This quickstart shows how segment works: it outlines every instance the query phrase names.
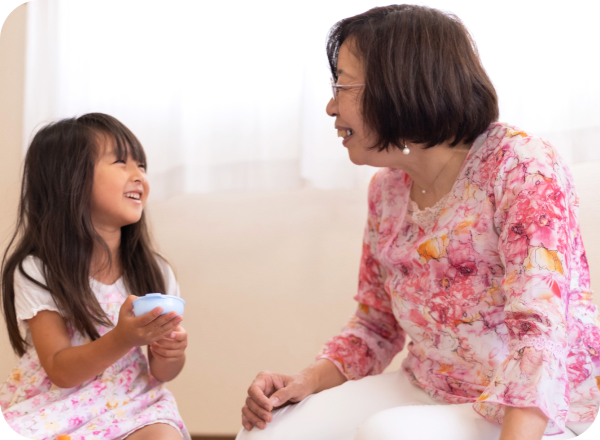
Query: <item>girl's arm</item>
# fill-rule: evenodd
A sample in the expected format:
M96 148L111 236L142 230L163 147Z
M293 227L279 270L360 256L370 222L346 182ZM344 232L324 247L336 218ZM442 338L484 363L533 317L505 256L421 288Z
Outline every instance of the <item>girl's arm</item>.
M540 409L536 407L517 408L517 407L504 406L505 415L499 440L541 440L547 425L548 419Z
M32 337L33 343L41 364L52 383L62 388L72 388L98 375L130 351L133 347L149 344L172 332L181 320L174 312L159 316L162 311L159 307L140 317L133 316L132 305L135 296L130 296L122 306L117 326L98 339L82 346L72 347L65 322L57 312L51 311L41 311L27 321Z
M185 362L185 350L187 346L187 333L183 327L178 326L172 333L148 346L148 354L151 374L158 380L162 382L167 382L174 379L180 373L184 366Z

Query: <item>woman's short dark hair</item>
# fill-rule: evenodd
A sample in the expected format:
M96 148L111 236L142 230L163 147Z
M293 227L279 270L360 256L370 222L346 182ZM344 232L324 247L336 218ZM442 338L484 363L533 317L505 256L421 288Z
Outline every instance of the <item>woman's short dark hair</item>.
M350 38L352 51L363 62L365 87L362 97L362 109L364 121L377 137L377 142L373 147L383 151L391 146L398 147L404 142L423 143L430 147L450 140L453 147L461 142L470 143L498 118L498 105L496 92L480 61L476 46L464 25L455 15L427 7L411 5L393 5L371 9L365 13L344 19L335 24L330 31L327 43L327 53L333 77L337 81L337 60L341 45Z

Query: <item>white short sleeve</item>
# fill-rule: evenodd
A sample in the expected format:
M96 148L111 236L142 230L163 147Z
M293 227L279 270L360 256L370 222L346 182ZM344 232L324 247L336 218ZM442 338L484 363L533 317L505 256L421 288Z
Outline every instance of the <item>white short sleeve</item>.
M33 317L39 312L44 310L60 312L56 304L49 291L41 287L25 277L17 266L14 276L15 304L16 314L19 326L25 324L25 321ZM43 263L37 257L29 256L23 260L22 265L23 270L29 277L46 286L46 281L42 271Z
M166 294L174 296L180 297L180 290L173 271L171 267L161 256L157 256L157 262L162 272L164 278L165 284Z

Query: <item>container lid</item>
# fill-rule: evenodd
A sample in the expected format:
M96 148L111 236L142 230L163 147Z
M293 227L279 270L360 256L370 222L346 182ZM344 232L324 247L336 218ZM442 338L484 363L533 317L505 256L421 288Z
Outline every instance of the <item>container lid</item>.
M136 299L132 302L134 303L138 301L142 300L145 298L149 298L151 299L161 297L170 298L175 299L181 301L185 306L185 300L179 297L171 295L166 295L159 293L149 293L144 296Z

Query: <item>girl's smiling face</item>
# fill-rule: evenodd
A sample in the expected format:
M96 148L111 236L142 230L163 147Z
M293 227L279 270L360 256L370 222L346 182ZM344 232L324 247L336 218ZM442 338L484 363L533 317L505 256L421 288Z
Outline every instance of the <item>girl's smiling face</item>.
M92 192L91 215L94 226L102 228L119 228L139 221L146 203L149 191L149 185L144 164L135 160L129 148L126 157L119 158L115 139L109 135L99 135L99 154L95 168Z

